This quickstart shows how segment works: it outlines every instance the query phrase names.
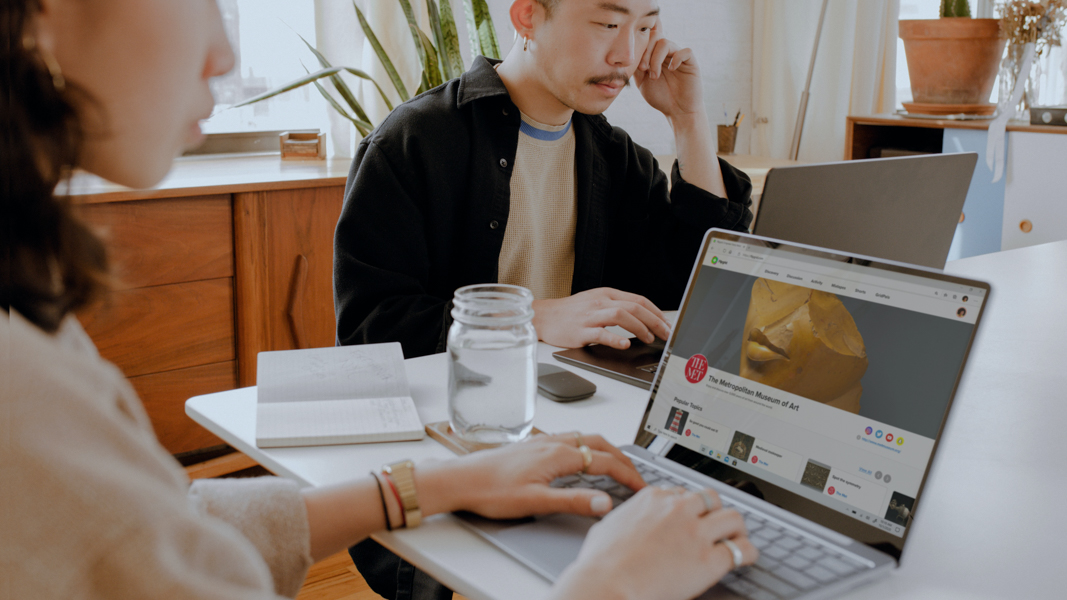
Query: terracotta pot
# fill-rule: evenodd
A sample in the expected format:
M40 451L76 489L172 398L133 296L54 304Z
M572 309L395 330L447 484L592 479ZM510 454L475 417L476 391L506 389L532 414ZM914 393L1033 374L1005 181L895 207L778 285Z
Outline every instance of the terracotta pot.
M942 18L930 20L900 20L899 35L904 44L914 102L919 103L956 104L988 104L1007 39L1000 37L998 19Z

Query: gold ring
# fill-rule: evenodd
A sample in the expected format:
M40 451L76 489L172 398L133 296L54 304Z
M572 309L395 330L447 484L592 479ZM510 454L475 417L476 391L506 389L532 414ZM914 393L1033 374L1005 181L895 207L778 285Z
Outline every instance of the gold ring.
M583 444L576 449L581 453L583 460L583 467L580 473L587 473L589 468L591 465L593 458L591 449L587 446Z
M575 431L574 433L576 440L577 447L581 447L585 445L582 437L580 433L581 432Z

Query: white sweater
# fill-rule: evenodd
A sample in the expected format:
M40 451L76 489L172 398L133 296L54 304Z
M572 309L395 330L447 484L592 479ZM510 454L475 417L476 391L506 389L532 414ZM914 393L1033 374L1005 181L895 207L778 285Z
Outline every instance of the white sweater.
M74 317L69 317L54 336L46 334L12 310L9 318L0 310L0 599L246 599L296 595L311 563L306 510L295 483L277 478L203 481L190 485L181 466L157 442L145 411L120 371L101 357Z

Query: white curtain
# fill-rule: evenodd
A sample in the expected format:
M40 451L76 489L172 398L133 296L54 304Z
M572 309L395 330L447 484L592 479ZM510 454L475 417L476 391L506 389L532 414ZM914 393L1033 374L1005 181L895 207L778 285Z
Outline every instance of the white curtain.
M895 105L896 42L898 35L899 0L830 0L822 33L798 158L801 162L823 162L843 160L846 116L891 113ZM755 113L752 154L778 158L788 158L800 102L810 61L822 0L755 0L753 26L753 101Z
M399 103L400 99L380 60L363 34L351 0L315 0L317 45L320 52L335 66L353 66L361 69L373 77L389 97L394 106ZM409 94L414 95L421 81L421 67L406 18L397 0L356 0L373 31L398 72ZM352 125L330 108L330 136L331 157L351 157L359 135ZM370 83L346 74L345 79L375 126L389 113L377 89ZM411 5L424 32L430 32L426 3L413 0ZM332 92L331 85L324 86Z

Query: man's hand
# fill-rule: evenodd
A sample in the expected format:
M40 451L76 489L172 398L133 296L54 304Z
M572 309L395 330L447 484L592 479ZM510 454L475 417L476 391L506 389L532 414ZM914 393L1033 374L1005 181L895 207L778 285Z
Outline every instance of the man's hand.
M595 343L608 345L624 350L631 344L628 339L607 331L606 327L619 326L634 334L644 342L651 343L658 337L665 340L669 337L670 327L663 313L650 301L642 296L609 288L598 288L556 300L539 300L533 302L534 316L533 323L541 340L551 345L569 348L576 348Z
M661 23L657 22L646 50L634 75L635 83L648 103L672 120L705 114L702 95L702 85L699 69L692 51L687 48L683 49L663 36Z
M661 23L657 22L646 50L634 75L635 83L648 103L667 117L675 134L675 144L679 169L683 179L689 183L722 198L727 198L727 193L711 137L711 129L703 102L701 77L693 52L687 48L683 49L664 37Z

